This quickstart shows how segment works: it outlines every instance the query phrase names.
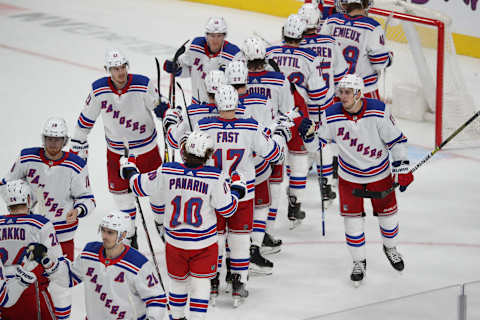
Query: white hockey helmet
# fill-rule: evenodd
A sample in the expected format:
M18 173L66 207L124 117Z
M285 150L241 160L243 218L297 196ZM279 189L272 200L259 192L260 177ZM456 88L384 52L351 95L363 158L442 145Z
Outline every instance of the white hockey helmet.
M250 37L245 40L242 49L247 59L247 60L264 59L266 54L266 48L264 42L256 37Z
M354 90L354 94L357 94L359 90L361 92L363 89L363 79L355 74L347 74L341 79L337 85L337 89L344 88L350 88Z
M205 157L209 149L213 151L214 147L214 141L210 135L205 132L201 131L193 131L187 138L185 145L185 151L188 153L201 158Z
M305 31L306 27L306 22L299 15L295 14L291 14L288 18L284 25L283 30L283 35L290 38L295 39L301 39L304 31Z
M215 95L215 100L217 105L217 109L220 111L231 111L236 109L238 105L239 97L237 91L233 86L229 85L222 85L218 90Z
M102 227L108 229L117 231L117 243L119 243L123 240L122 236L124 232L128 232L129 227L131 223L131 219L128 214L118 210L111 210L108 214L103 217L99 225L99 233Z
M33 201L32 197L32 193L31 189L29 185L26 181L19 179L20 180L15 180L7 182L5 189L6 189L5 200L7 207L20 204L26 204L29 209Z
M221 33L226 35L227 33L227 25L224 18L222 17L216 16L214 17L210 17L207 22L205 28L205 32L206 34L211 33Z
M105 67L107 72L109 71L111 67L117 67L121 66L125 64L129 67L129 62L125 55L122 53L117 49L110 49L106 51L105 56Z
M225 74L227 81L227 83L231 85L238 84L247 84L248 80L248 69L246 65L243 61L237 60L238 61L233 61L228 64L225 70Z
M220 70L211 70L207 75L205 79L205 83L207 92L213 94L217 92L218 88L222 85L226 84L226 78L224 72Z
M320 20L320 11L317 6L311 3L306 3L299 9L298 13L304 20L306 24L306 28L308 29L317 28Z
M45 146L45 137L63 137L64 139L64 146L67 144L69 139L68 134L68 130L66 122L63 118L57 117L50 117L45 123L42 132L42 141Z

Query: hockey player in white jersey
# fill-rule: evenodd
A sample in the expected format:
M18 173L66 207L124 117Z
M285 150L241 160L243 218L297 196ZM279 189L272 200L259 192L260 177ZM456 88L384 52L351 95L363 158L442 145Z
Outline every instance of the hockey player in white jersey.
M200 104L209 101L207 92L204 84L204 80L209 71L223 69L230 61L239 60L244 60L243 54L237 46L225 40L227 33L227 25L224 17L210 17L207 22L205 28L205 36L197 37L192 40L188 48L178 49L186 52L178 58L176 67L171 60L166 60L164 64L164 70L170 74L175 70L177 71L176 76L183 77L191 77L192 91L192 103Z
M233 217L226 219L218 215L219 247L219 256L223 255L224 236L228 224L228 242L230 250L230 262L232 274L232 292L235 307L239 302L239 298L248 295L245 286L248 274L249 260L250 234L252 230L255 187L255 168L253 160L253 151L258 156L263 158L270 163L275 163L282 160L283 154L278 144L270 135L270 130L259 125L257 121L252 118L236 118L235 111L239 103L238 93L233 86L226 85L219 88L215 96L219 113L218 117L203 118L199 123L199 128L210 135L216 142L213 158L216 166L231 175L235 172L247 183L247 193L240 203L236 213Z
M366 269L366 259L364 225L365 214L363 198L356 196L356 189L374 192L392 191L382 198L372 198L373 215L378 217L379 226L383 242L383 251L395 270L401 271L405 268L402 256L397 251L396 247L397 243L398 227L397 203L395 193L391 188L394 183L398 183L402 192L406 190L407 186L413 181L413 176L409 169L409 164L406 145L407 139L396 125L388 107L382 102L376 99L362 98L363 81L358 75L346 75L338 85L338 95L341 101L335 104L326 110L326 125L320 125L315 133L315 125L308 119L303 120L300 131L308 148L313 150L317 149L330 141L335 140L339 148L339 186L340 214L344 217L346 241L347 246L353 259L353 268L351 279L355 285L359 285L365 275Z
M254 156L253 161L255 168L255 202L250 250L250 271L265 274L271 274L273 266L272 262L261 255L260 250L265 232L266 222L268 214L268 207L271 202L271 196L268 179L272 171L269 161L259 156ZM235 88L239 96L239 104L236 109L236 117L240 113L243 118L251 117L271 132L276 129L276 124L275 120L279 118L278 103L276 106L273 100L269 99L264 95L257 93L251 93L247 90L248 76L248 70L246 64L242 61L234 61L227 65L225 72L227 83ZM286 141L282 141L280 149L285 149L286 145Z
M265 59L266 49L264 42L255 37L245 39L242 49L246 57L248 70L248 82L247 89L249 93L255 93L263 95L267 97L275 107L276 114L273 116L277 119L271 119L266 123L261 124L272 127L272 121L278 119L280 115L285 114L291 111L294 105L294 101L289 82L281 72L265 70L267 63ZM284 167L282 163L272 167L270 176L268 177L271 197L268 209L268 217L265 225L260 224L258 230L265 233L261 242L262 248L262 253L275 253L280 251L280 247L282 243L281 239L276 239L272 236L273 228L276 218L281 197L283 193L280 189L283 178ZM258 169L263 168L269 170L270 166L265 167L264 164L259 164Z
M155 216L155 222L159 233L165 234L166 246L166 263L170 280L169 292L169 300L173 319L185 319L185 310L188 298L190 298L190 319L205 319L209 302L210 290L210 280L217 275L218 240L217 231L217 214L223 217L228 218L235 214L238 206L238 201L246 194L246 184L240 181L235 181L229 186L229 177L217 167L205 165L215 151L215 144L213 139L208 133L200 131L191 132L182 147L182 156L185 163L173 162L165 163L155 171L145 174L137 174L134 163L123 157L122 175L129 177L131 189L139 196L159 194L163 200L162 213Z
M323 111L334 103L335 89L337 83L341 80L348 70L345 60L338 44L333 36L318 34L317 32L320 16L320 12L318 8L312 4L304 4L299 11L299 15L303 17L306 23L306 28L300 47L309 48L316 52L321 59L321 65L322 75L328 86L328 91L326 95L325 101L318 109L318 105L309 105L308 110L310 115L316 115L318 119L314 122L318 122ZM326 201L333 200L337 195L332 191L333 161L335 145L329 144L323 148L321 154L322 160L319 152L314 154L317 168L317 173L322 184L323 199Z
M15 275L23 283L28 286L15 304L13 300L19 295L12 292L12 301L8 302L10 298L0 294L0 299L11 306L3 305L0 309L2 319L6 320L29 319L37 319L39 313L42 320L64 319L56 316L54 306L49 291L49 280L45 275L55 271L60 263L64 261L62 251L53 225L45 216L30 213L30 209L33 202L33 195L28 183L22 180L11 180L3 187L5 200L9 213L5 215L0 215L0 252L6 273L1 274L3 278ZM38 243L49 249L51 255L54 259L42 265L27 263L25 257L25 251L32 242ZM25 271L21 266L25 263Z
M167 297L160 283L159 276L156 272L151 261L140 252L124 243L131 219L128 214L118 210L112 210L103 217L98 227L102 240L87 243L74 262L65 260L68 267L62 265L55 272L51 272L50 277L64 286L71 287L83 282L85 299L86 319L102 319L106 320L127 319L163 320L166 312ZM54 259L50 257L50 251L37 244L32 244L32 259L41 261Z
M300 48L300 44L302 40L306 25L305 21L298 15L290 15L284 25L282 31L284 44L280 46L275 46L267 48L266 58L275 60L280 69L291 83L293 83L298 97L303 99L305 105L322 105L326 94L328 90L328 86L322 77L321 60L313 50L306 48ZM289 152L287 161L290 172L288 194L289 202L288 217L292 222L292 227L296 226L305 216L305 212L301 211L301 203L305 198L305 191L308 171L310 166L307 152L300 138L295 140L296 144L289 143ZM312 116L305 111L312 121L318 121L318 115Z
M364 96L369 98L380 99L377 84L380 72L384 69L390 66L393 60L393 52L388 49L385 45L385 36L384 31L379 23L375 20L367 16L367 10L373 4L373 0L336 0L337 7L341 13L337 13L329 17L321 29L321 34L329 35L335 38L339 44L348 65L348 74L357 74L363 79L364 85Z
M198 122L205 117L217 116L218 113L215 101L215 94L219 87L226 84L226 79L223 71L219 70L212 70L207 75L205 79L205 84L208 97L208 102L204 103L194 103L187 107L186 113L187 118L183 119L181 110L177 108L172 108L167 111L163 120L164 126L167 132L166 136L168 145L175 149L181 149L181 145L191 131L198 129Z
M138 248L136 237L135 219L137 210L135 199L132 193L128 191L128 182L119 177L119 160L123 152L123 139L128 139L129 148L137 155L137 164L140 172L148 172L157 168L162 162L157 143L157 133L153 112L161 116L166 108L166 103L159 101L159 95L154 83L147 77L142 75L129 73L130 62L125 55L117 49L111 49L106 52L105 59L105 69L109 76L103 77L93 82L91 86L91 90L79 115L71 141L71 149L86 161L89 149L87 139L97 119L101 115L104 128L107 147L107 163L108 187L118 209L129 214L133 220L128 233L129 242L133 247ZM155 213L157 206L152 198L151 207Z
M24 290L37 281L36 277L34 273L26 270L20 265L17 266L15 276L7 280L7 271L3 264L2 260L0 258L0 315L2 315L2 308L8 308L16 304L21 295L23 294ZM1 319L7 320L7 318L3 317Z
M69 139L65 119L53 117L47 120L42 130L42 137L43 147L28 148L21 150L20 154L9 173L3 178L7 181L18 179L24 179L29 183L38 202L36 212L44 216L52 222L63 253L70 259L74 259L74 237L79 224L79 218L84 218L95 209L95 200L91 190L87 166L86 162L74 153L63 151ZM55 305L55 312L58 319L68 319L71 309L71 303L70 290L66 290L57 286L53 283L50 289Z

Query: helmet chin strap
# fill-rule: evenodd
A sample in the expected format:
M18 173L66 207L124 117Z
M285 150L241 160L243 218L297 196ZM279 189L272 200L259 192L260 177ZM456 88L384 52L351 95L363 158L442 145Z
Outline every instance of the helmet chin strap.
M359 91L358 88L354 95L354 106L361 98L360 89ZM355 96L357 96L358 94L358 98L355 98Z

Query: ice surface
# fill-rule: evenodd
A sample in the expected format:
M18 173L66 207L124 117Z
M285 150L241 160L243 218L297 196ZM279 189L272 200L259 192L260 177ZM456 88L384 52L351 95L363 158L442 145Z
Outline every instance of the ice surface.
M350 283L351 259L345 245L343 225L336 202L326 213L326 238L321 237L321 216L317 181L313 176L308 179L308 198L304 204L308 216L300 227L292 231L288 229L285 199L279 210L276 233L284 242L282 252L271 257L275 264L274 275L267 277L251 277L248 286L251 295L242 306L234 310L230 296L223 294L218 298L217 306L209 308L208 319L304 319L331 312L455 284L479 279L478 270L480 262L480 213L479 205L480 149L446 149L417 171L414 182L405 193L398 194L400 213L400 251L406 259L406 270L400 275L392 269L383 255L377 221L369 213L366 226L368 270L366 282L356 290ZM210 15L224 15L229 25L228 39L238 44L255 31L274 41L279 39L283 19L253 13L174 0L101 1L85 0L81 1L63 0L38 1L12 0L0 4L0 90L3 124L0 128L2 143L1 171L7 172L21 148L39 145L41 127L48 116L61 116L66 119L71 130L87 95L92 81L104 75L102 68L105 48L119 46L128 54L132 72L155 76L154 54L162 59L172 56L176 48L187 39L202 34L204 23ZM93 188L97 201L97 208L94 214L81 221L75 241L77 252L87 242L99 238L96 228L99 218L114 206L106 185L105 148L102 123L99 118L89 138L90 147L89 168ZM433 124L399 121L409 139L411 160L415 164L430 151L433 143ZM478 102L480 64L478 59L459 57L468 88ZM412 319L428 319L427 315L416 316L417 304L406 304L399 308L370 312L369 319L389 319L388 312L413 313ZM75 287L72 320L84 319L83 287ZM163 249L154 229L148 206L143 205L162 270L164 265ZM147 248L144 233L140 231L139 242L142 248ZM168 76L161 77L163 93L167 90ZM435 305L435 296L427 296L426 301ZM447 307L446 303L437 303L438 308ZM184 87L189 88L188 81L183 81ZM168 277L163 273L164 283Z

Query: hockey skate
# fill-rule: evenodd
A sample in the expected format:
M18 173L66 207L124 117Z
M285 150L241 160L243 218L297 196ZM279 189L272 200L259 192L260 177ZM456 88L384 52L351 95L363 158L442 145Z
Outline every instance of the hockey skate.
M273 263L267 259L263 257L260 253L260 248L256 245L251 245L250 248L250 255L249 272L253 275L271 275L272 273L273 267Z
M241 282L241 278L240 274L232 274L232 291L233 305L235 308L239 306L243 300L242 298L244 298L248 297L248 292L245 287L245 284Z
M394 269L400 272L404 270L404 263L403 259L401 255L396 249L396 247L388 248L385 246L383 246L383 250L387 258L391 264Z
M227 293L231 292L232 284L232 275L231 271L230 258L226 258L226 274L225 279L226 285L225 292Z
M326 178L322 178L321 180L322 186L321 190L322 198L326 207L328 208L336 197L336 193L332 190L332 185L328 184L327 183L328 180Z
M216 304L216 298L218 297L219 293L219 283L220 285L219 276L220 276L218 272L217 271L216 277L210 280L211 282L210 301L210 305L215 306Z
M260 253L263 255L273 254L277 253L281 251L282 240L273 238L270 234L266 233L265 233L262 244L262 246L260 249Z
M350 278L355 288L359 287L363 280L366 276L366 259L363 260L359 261L355 261L353 262L354 264L352 272Z
M287 191L288 195L288 200L289 204L288 209L288 218L291 222L290 229L291 230L297 227L305 217L305 212L301 210L300 211L301 203L297 202L297 198L296 196L291 194L288 189Z

